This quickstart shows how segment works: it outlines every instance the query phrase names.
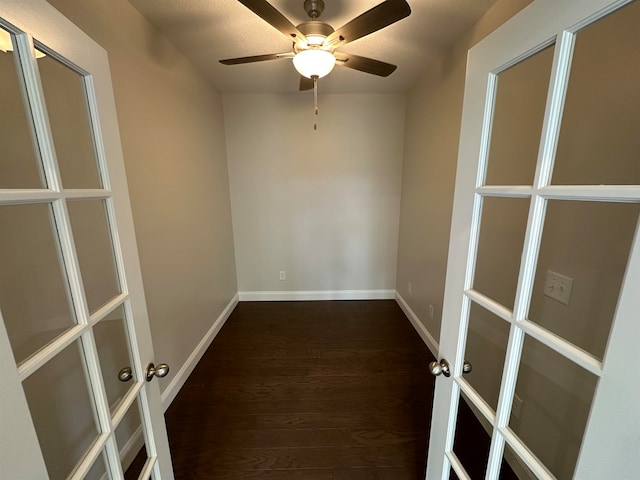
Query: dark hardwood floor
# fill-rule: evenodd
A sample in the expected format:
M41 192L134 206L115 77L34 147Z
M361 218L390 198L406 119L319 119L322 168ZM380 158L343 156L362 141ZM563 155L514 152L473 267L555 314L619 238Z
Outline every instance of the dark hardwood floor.
M433 357L394 301L325 301L319 302L243 302L238 305L166 413L166 420L176 479L357 480L423 480L434 382L426 367Z
M314 302L243 302L238 305L177 396L165 415L176 480L225 480L248 479L283 480L424 480L429 428L435 377L429 374L428 365L434 358L394 301L320 301ZM454 449L472 479L483 479L491 438L465 402L461 400ZM126 474L125 479L136 480L146 458L143 449ZM518 480L507 464L503 462L500 480ZM449 478L458 479L452 471Z

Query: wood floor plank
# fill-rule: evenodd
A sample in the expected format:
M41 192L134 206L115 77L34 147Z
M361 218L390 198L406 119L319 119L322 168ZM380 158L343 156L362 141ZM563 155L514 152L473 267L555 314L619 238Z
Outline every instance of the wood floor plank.
M386 415L389 409L407 410L406 413L429 412L431 398L427 393L415 391L416 398L412 398L412 393L399 394L380 391L378 392L369 392L358 397L349 397L337 398L333 397L319 398L292 401L288 399L278 400L251 400L245 399L234 401L211 400L200 395L185 395L182 401L177 404L176 408L183 404L196 408L212 412L221 410L225 413L242 414L323 413L329 415L336 411L357 412L363 410L363 403L371 403L366 409L378 415Z
M230 449L234 448L249 449L255 449L262 448L267 445L271 448L284 448L335 447L347 447L356 444L366 444L366 442L356 442L351 431L344 428L282 429L223 429L217 428L215 436L209 437L208 445L216 449ZM179 448L187 448L192 440L189 435L176 435L172 440L172 446Z
M428 431L417 431L415 428L411 429L370 429L354 429L350 430L352 444L362 446L380 446L410 444L419 444L426 443L428 439Z
M224 470L207 470L203 469L193 473L192 480L206 480L215 478L217 480L244 480L249 479L272 480L399 480L419 478L420 472L418 467L411 468L401 467L392 467L390 468L362 468L340 469L317 469L295 470L256 470L252 471Z
M320 413L247 414L243 413L217 412L201 411L196 408L197 412L190 415L185 415L181 418L182 430L188 430L199 428L209 428L216 429L225 428L239 430L303 429L342 428L359 430L372 429L381 429L385 430L400 429L410 430L415 427L416 419L409 410L388 411L383 414L375 414L370 411L365 412L357 411L339 411ZM422 415L419 409L414 413Z
M417 459L413 450L402 446L393 445L381 447L297 447L275 448L268 447L247 449L219 449L192 455L192 459L201 464L205 461L207 466L213 470L272 470L321 469L340 468L401 467L412 466L416 464Z
M200 368L202 372L215 370L226 377L233 376L257 376L261 377L278 376L310 376L341 375L410 374L420 374L425 370L423 361L407 355L406 350L392 351L381 349L355 349L323 350L317 349L312 352L298 353L287 350L272 353L267 356L260 356L252 350L240 353L236 350L234 354L220 355L212 359Z
M211 479L220 480L244 480L249 479L272 480L334 480L336 478L333 469L317 469L295 470L214 470L205 466L203 466L196 470L188 472L192 480L207 480Z
M191 395L204 402L241 402L247 399L262 401L272 401L285 400L299 402L314 400L318 398L333 399L365 398L371 395L390 392L408 392L414 384L418 383L418 377L403 376L379 375L374 378L363 376L354 376L284 377L276 376L268 378L262 377L223 377L214 381L191 385L185 390L185 395Z

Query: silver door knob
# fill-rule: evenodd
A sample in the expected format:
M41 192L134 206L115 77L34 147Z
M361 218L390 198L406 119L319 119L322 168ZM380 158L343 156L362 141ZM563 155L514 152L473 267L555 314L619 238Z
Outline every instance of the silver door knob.
M434 376L438 376L442 374L446 377L450 377L450 366L446 359L442 359L438 362L436 361L430 362L429 367L431 372Z
M118 374L118 379L122 382L126 382L132 379L133 378L132 369L129 367L125 367L120 370Z
M163 363L156 366L151 362L146 369L146 379L149 383L155 376L161 378L166 376L169 372L170 368L167 364Z
M469 362L465 360L463 364L463 366L462 373L465 374L470 373L472 370L472 364Z

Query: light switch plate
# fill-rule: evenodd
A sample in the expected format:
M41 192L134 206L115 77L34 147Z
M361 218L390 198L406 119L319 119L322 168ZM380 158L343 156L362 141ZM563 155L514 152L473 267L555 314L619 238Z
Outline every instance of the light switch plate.
M551 271L547 271L544 289L544 294L549 297L554 299L566 305L569 305L570 298L573 284L573 279L564 275Z

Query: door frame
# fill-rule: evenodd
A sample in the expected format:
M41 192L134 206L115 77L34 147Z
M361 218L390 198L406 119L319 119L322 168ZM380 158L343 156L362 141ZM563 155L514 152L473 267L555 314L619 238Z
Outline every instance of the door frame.
M469 51L461 128L439 352L439 357L450 361L452 373L451 378L439 377L436 382L426 479L448 479L451 459L446 453L452 451L460 386L465 382L461 377L466 333L465 289L472 284L473 268L467 268L467 259L475 257L473 241L479 227L476 197L480 191L479 168L487 160L478 154L485 151L489 136L486 126L491 123L491 73L502 70L548 44L559 32L550 88L554 93L548 104L543 128L545 143L541 148L538 162L552 162L555 151L555 131L559 126L558 109L562 109L568 68L573 44L571 38L581 27L629 2L606 0L536 0ZM599 371L600 380L596 391L576 468L575 479L630 478L640 470L637 452L640 447L640 416L637 411L637 393L634 386L640 385L640 373L632 367L640 340L640 329L629 320L640 310L640 296L632 292L640 290L640 234L637 229L610 338L608 351L604 362L596 362L588 355L572 350L572 360L591 371ZM537 183L528 195L533 199L544 188L553 189L564 198L578 200L599 195L605 200L615 196L630 202L640 202L640 187L597 187L582 190L563 187L544 187L544 180L536 173ZM496 424L499 430L507 425L515 383L514 379L501 385L501 398L496 413ZM487 478L496 478L502 458L503 443L494 432L489 462ZM509 348L505 360L505 374L511 374L516 365L510 364L520 353ZM537 463L529 451L518 451L530 468ZM533 200L530 215L544 215L543 210ZM524 268L535 268L535 258L523 258ZM545 343L544 332L527 332ZM505 190L504 195L515 196L523 192ZM530 219L526 239L532 235ZM550 474L541 472L542 478L553 478ZM510 338L518 334L512 327Z

